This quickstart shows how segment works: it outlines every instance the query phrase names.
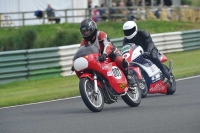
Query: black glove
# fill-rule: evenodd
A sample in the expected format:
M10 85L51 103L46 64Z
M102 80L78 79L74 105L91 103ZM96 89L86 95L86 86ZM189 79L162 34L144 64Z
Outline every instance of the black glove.
M99 57L99 61L102 62L106 60L107 56L107 54L103 54Z
M143 57L148 58L150 56L150 52L145 52L141 55L143 55Z
M72 71L74 71L74 67L72 65L71 70Z

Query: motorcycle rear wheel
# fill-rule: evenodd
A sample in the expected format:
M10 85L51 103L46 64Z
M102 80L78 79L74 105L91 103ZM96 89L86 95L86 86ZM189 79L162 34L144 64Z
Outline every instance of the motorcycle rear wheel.
M97 95L94 91L94 85L93 81L92 81L88 78L81 78L79 84L79 86L81 97L83 101L87 107L87 108L93 112L99 112L103 109L104 105L104 100L102 92L100 88L98 86L98 91Z

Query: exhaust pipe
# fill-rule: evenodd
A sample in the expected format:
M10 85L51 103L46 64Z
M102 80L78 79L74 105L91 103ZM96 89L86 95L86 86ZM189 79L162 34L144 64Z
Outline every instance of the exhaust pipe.
M171 59L169 62L169 66L170 72L172 72L173 66L173 61Z

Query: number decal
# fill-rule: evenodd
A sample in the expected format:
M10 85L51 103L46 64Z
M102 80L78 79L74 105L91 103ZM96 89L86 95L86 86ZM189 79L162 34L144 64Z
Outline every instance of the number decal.
M123 58L128 59L130 55L130 53L125 53L123 56Z
M117 79L121 79L122 75L118 67L113 66L112 69L113 76Z

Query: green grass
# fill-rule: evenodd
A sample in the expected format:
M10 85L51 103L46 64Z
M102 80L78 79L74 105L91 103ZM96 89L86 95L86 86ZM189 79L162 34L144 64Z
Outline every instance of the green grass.
M24 104L43 101L56 99L70 97L79 95L79 79L75 76L70 76L68 77L64 77L45 79L30 81L25 81L10 83L11 84L0 85L0 107L4 107L8 106ZM200 68L199 70L200 62L200 53L200 49L197 50L189 51L173 53L166 54L169 60L173 60L174 67L173 72L176 79L190 76L199 75L200 73ZM168 65L168 61L164 64Z
M199 23L184 22L172 21L168 21L152 20L148 20L146 21L137 21L138 29L145 30L150 33L153 34L158 33L171 32L180 31L196 29L200 29L200 27ZM111 23L100 23L97 25L99 30L105 31L111 39L112 38L117 38L125 36L123 34L123 32L122 27L124 23L124 22L113 23L109 22Z
M79 95L78 90L78 78L75 76L72 76L68 77L63 77L47 79L38 80L30 81L25 81L10 83L11 84L0 85L0 107L2 107L14 105L29 103L43 101L53 99L57 99L62 98L75 96Z
M200 49L196 50L189 51L174 53L167 54L165 55L169 58L168 59L173 60L173 63L174 67L173 72L176 78L181 78L189 76L197 75L200 74L200 68L199 70L200 63L200 59L198 58L200 55ZM166 63L165 63L165 64L169 65Z

